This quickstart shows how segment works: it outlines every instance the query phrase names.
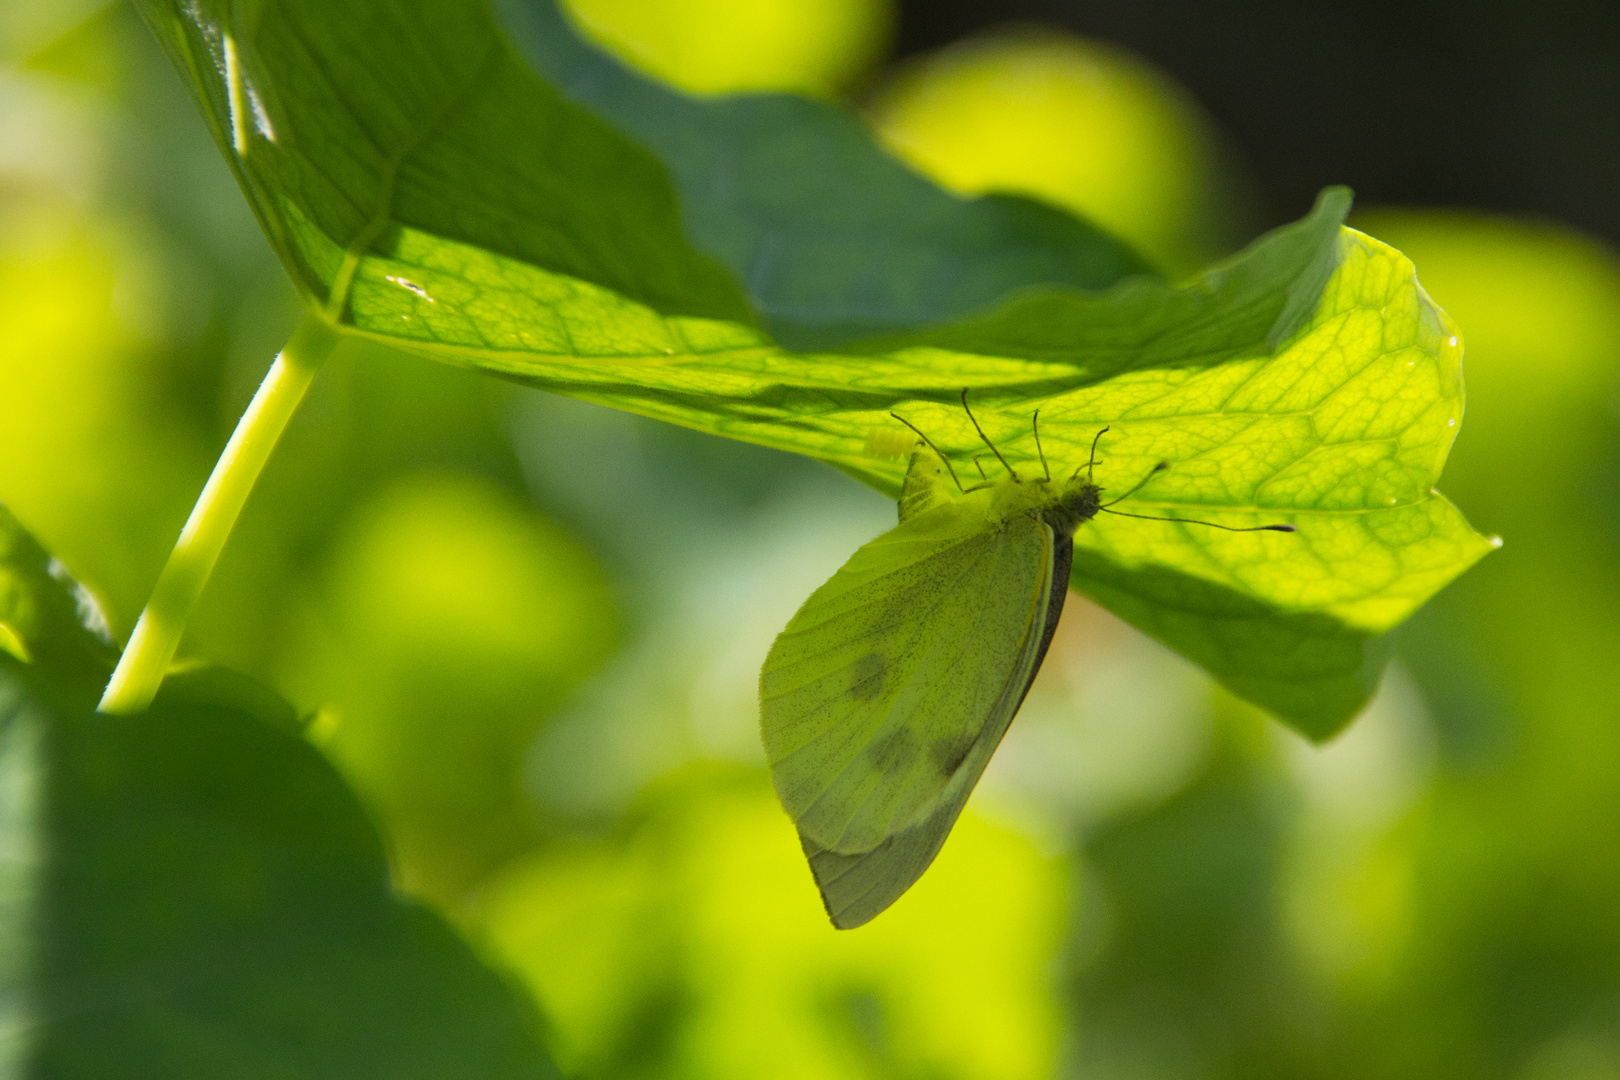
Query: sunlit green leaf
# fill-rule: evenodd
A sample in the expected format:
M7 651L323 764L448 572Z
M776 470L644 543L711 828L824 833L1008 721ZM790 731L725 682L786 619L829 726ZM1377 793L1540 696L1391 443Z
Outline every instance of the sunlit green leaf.
M955 200L883 158L846 115L780 96L688 102L627 73L580 45L546 0L502 5L539 76L519 61L481 5L285 0L252 8L149 0L147 16L188 77L279 252L305 293L352 332L550 389L714 433L815 456L893 494L902 466L885 456L907 437L891 410L926 430L966 471L979 444L955 399L966 386L1003 451L1032 463L1031 413L1039 406L1052 465L1073 470L1106 424L1097 480L1117 495L1164 459L1173 466L1132 500L1133 510L1247 525L1290 520L1302 531L1289 540L1111 518L1086 525L1076 546L1078 586L1312 736L1328 735L1360 708L1381 668L1377 638L1490 548L1433 489L1462 412L1458 339L1397 251L1341 227L1349 193L1328 191L1312 214L1179 288L1129 272L1135 264L1099 232L1027 200Z
M8 857L0 865L0 964L6 1075L165 1077L544 1078L557 1075L536 1037L537 1017L435 915L392 894L381 845L350 793L313 747L235 708L195 701L181 685L137 719L91 713L92 695L62 694L28 667L0 657L0 834Z

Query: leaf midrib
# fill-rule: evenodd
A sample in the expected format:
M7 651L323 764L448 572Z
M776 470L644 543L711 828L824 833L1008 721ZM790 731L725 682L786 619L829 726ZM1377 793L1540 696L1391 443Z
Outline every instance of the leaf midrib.
M391 224L410 229L409 223L397 220L392 213L397 179L406 162L435 136L437 132L456 112L467 104L494 71L503 51L500 41L492 41L476 69L462 88L448 98L439 111L417 130L408 141L391 156L383 170L377 208L373 216L344 248L344 257L329 289L328 298L322 309L323 316L334 326L340 325L347 305L354 275L373 244Z

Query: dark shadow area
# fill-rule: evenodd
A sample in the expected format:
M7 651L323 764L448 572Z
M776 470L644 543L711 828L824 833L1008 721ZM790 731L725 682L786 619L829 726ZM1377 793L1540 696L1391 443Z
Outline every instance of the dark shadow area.
M1616 241L1620 236L1620 115L1620 6L1606 0L1463 2L1459 0L1264 0L1248 3L1148 0L1125 4L1092 4L1069 0L902 0L896 53L902 57L938 48L968 34L1016 20L1033 21L1129 46L1180 80L1210 113L1248 166L1261 196L1262 226L1284 222L1326 184L1349 183L1361 204L1437 204L1553 217Z

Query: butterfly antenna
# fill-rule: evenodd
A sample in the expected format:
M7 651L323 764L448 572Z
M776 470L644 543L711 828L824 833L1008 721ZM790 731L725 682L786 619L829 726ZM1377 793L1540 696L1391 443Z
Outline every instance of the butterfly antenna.
M1108 509L1107 507L1098 507L1103 512L1145 520L1199 524L1231 532L1272 531L1291 533L1298 531L1292 524L1274 524L1244 528L1228 526L1202 520L1171 517L1160 517L1135 514Z
M1036 409L1032 417L1032 427L1039 457L1045 474L1046 482L1051 483L1051 475L1049 466L1045 457L1039 435L1038 423L1039 409Z
M1169 462L1161 461L1136 485L1125 494L1097 508L1102 512L1144 520L1197 524L1232 532L1269 531L1292 533L1297 531L1296 526L1289 524L1275 524L1252 527L1236 527L1195 519L1143 515L1108 509L1113 505L1133 495L1149 482L1158 473L1169 468Z
M1098 509L1104 509L1132 496L1149 482L1155 475L1169 468L1169 463L1161 461L1137 484L1124 494L1101 505Z
M1021 479L1016 472L986 435L971 411L967 403L967 387L961 391L960 399L963 408L981 438L1007 470L1014 481L1021 483Z
M965 491L950 461L939 449L925 433L896 413L890 412L891 416L909 428L923 440L936 454L945 466L959 490Z
M1106 433L1110 430L1110 426L1106 426L1096 434L1091 446L1088 461L1086 468L1088 476L1088 483L1093 482L1094 476L1094 469L1096 462L1095 454L1102 435Z

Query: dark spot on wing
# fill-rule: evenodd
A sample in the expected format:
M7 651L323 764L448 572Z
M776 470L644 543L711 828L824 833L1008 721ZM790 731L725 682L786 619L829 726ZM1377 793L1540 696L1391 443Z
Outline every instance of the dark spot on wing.
M879 772L888 772L910 757L915 751L915 742L910 732L903 726L894 729L874 740L870 745L868 752L872 766Z
M867 701L877 696L883 690L888 666L882 656L876 653L869 653L860 657L851 667L851 683L849 694L858 701Z
M931 757L943 776L947 778L953 776L963 763L977 741L977 736L966 736L954 743L938 743L931 747Z

